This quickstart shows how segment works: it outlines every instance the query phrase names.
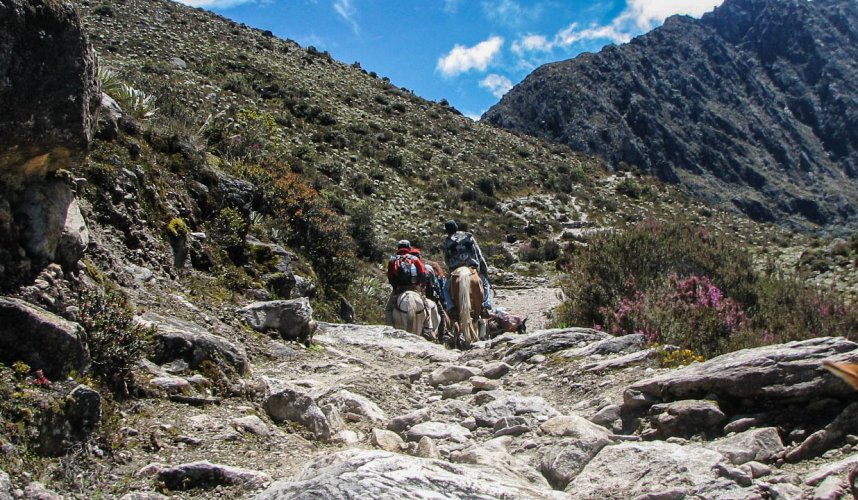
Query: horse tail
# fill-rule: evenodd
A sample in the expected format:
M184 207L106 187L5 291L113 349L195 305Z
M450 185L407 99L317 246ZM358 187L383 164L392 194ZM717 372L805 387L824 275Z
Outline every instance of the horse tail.
M470 278L471 270L467 267L461 267L455 271L458 278L459 320L462 332L469 338L472 329L471 306L471 282Z

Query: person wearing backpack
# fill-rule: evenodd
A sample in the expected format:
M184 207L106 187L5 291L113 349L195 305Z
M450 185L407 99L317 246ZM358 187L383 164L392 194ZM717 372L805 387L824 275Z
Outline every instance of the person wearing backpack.
M464 231L459 231L457 221L450 220L445 223L445 231L447 235L443 245L445 258L449 273L461 266L467 266L477 270L485 291L485 296L481 316L488 317L492 309L490 284L488 280L488 271L486 262L472 233ZM448 314L453 314L454 306L450 290L450 280L446 281L443 289L444 299Z
M386 325L393 325L393 313L397 297L408 290L418 292L423 299L425 309L427 306L423 292L426 276L425 266L420 258L410 253L412 249L409 240L399 240L397 251L389 260L387 270L387 276L389 283L392 287L392 292L385 307L384 317Z

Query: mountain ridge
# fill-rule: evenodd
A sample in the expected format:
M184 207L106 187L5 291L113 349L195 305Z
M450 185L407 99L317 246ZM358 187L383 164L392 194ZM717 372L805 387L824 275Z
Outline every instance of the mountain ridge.
M855 103L858 90L851 76L857 75L858 12L854 2L831 0L810 3L790 0L730 0L698 21L681 15L669 18L664 25L621 46L610 46L597 53L545 65L535 70L482 116L484 121L568 145L574 150L603 156L615 169L626 163L671 183L678 183L708 201L737 209L757 220L810 229L843 225L855 228L858 161L858 107Z

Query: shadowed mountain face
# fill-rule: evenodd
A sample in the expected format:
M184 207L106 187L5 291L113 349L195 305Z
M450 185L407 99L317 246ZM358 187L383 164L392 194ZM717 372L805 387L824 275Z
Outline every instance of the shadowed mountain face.
M490 123L567 144L575 150L602 155L615 167L625 162L670 182L681 183L697 196L737 208L757 220L774 221L791 226L858 227L858 21L858 2L851 0L729 0L700 20L675 15L660 28L624 44L538 68L482 117Z

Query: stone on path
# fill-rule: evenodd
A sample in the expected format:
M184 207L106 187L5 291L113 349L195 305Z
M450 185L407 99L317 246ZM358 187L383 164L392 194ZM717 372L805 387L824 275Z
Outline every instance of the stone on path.
M399 452L404 444L405 444L402 438L394 432L382 429L374 428L371 433L370 440L371 444L383 450L391 452Z
M690 444L685 446L659 441L635 443L627 442L604 447L568 485L565 491L575 498L633 498L644 495L651 495L647 498L687 498L697 496L704 498L717 498L728 496L743 498L737 494L743 490L735 481L719 476L714 468L718 465L726 465L726 459L718 452Z
M278 481L257 496L256 500L272 500L286 498L474 498L480 499L503 498L568 498L568 496L533 484L505 470L489 466L458 464L375 450L350 449L322 457L309 464L294 480Z
M222 485L240 485L246 489L258 489L264 486L272 480L268 475L262 472L246 469L211 463L206 460L164 468L158 471L159 480L163 481L166 487L172 490L184 490L198 488L212 488Z

